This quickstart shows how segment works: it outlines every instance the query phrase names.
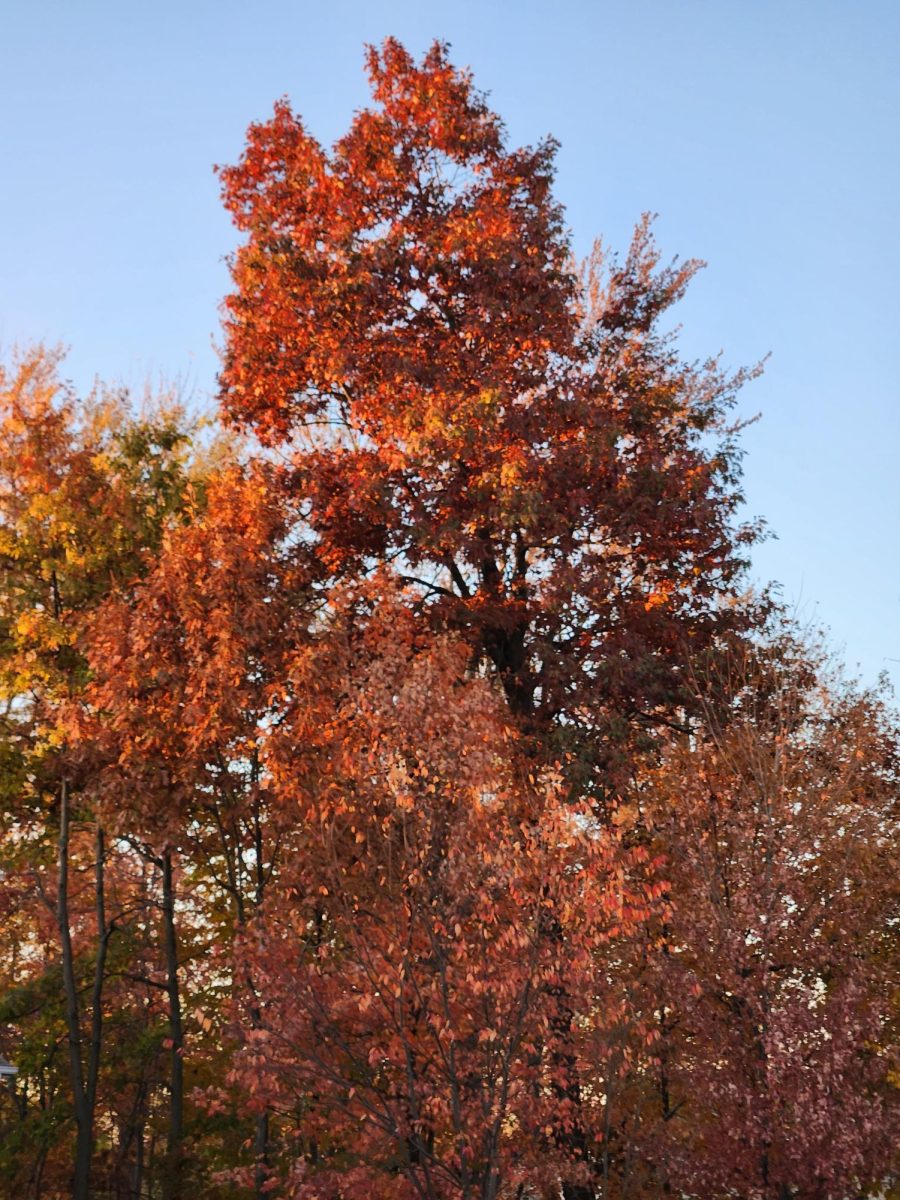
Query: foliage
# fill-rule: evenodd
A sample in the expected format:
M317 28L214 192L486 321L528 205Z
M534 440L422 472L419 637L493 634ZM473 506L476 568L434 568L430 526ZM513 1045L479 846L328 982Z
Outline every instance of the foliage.
M251 130L239 164L220 170L225 202L245 238L233 259L221 383L222 434L210 453L200 427L167 398L136 411L126 395L100 388L82 400L60 378L60 355L37 348L0 372L0 1051L19 1067L15 1087L0 1091L0 1179L28 1200L272 1196L290 1200L637 1200L665 1195L746 1200L830 1200L876 1195L898 1177L897 730L888 701L838 682L742 575L757 527L738 524L740 453L728 408L749 373L681 361L669 318L699 264L662 265L644 219L623 262L598 248L580 271L552 187L554 143L510 150L501 121L439 43L418 64L392 39L366 56L374 100L326 152L284 102Z
M714 362L684 364L663 324L700 264L661 265L645 218L623 264L596 249L583 274L573 264L560 210L551 193L555 143L509 151L501 122L437 44L419 66L390 39L367 59L374 99L328 155L283 102L270 121L251 127L241 163L221 171L225 202L246 239L232 263L235 291L225 302L224 412L271 444L287 446L323 574L341 579L388 563L421 592L437 626L464 633L477 660L495 672L524 727L555 731L550 758L573 746L597 789L605 791L621 744L691 700L681 683L686 649L697 655L750 616L734 590L753 529L732 527L738 501L737 452L725 415L747 372L729 376Z

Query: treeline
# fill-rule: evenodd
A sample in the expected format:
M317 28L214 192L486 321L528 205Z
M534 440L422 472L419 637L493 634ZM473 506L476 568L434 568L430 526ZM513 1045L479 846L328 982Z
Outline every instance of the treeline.
M673 1195L748 1200L836 1200L880 1194L898 1174L898 724L888 701L849 685L746 579L746 554L760 530L739 524L740 454L730 405L748 374L681 360L668 316L699 264L661 265L646 220L622 262L600 252L577 269L552 187L554 143L511 151L498 118L438 44L418 64L393 40L367 57L374 101L327 152L284 103L250 132L241 162L221 171L224 200L244 235L225 306L219 425L203 424L164 399L136 408L114 391L74 396L53 352L29 350L0 370L0 788L0 1050L18 1071L0 1092L0 1193L25 1200L272 1196L295 1200L635 1200Z

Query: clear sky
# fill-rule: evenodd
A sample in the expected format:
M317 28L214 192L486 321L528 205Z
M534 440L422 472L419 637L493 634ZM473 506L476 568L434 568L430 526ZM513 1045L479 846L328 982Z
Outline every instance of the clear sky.
M869 682L884 668L900 682L900 568L898 558L900 423L895 366L900 310L900 8L898 0L502 0L158 0L151 4L106 0L0 0L0 349L40 339L69 344L68 374L83 389L97 375L142 390L146 379L179 379L202 404L214 389L219 302L228 285L223 258L235 241L219 202L212 164L235 161L249 121L267 116L276 97L287 94L321 141L333 141L368 94L361 68L363 44L395 34L418 54L436 37L452 42L454 62L469 65L518 144L552 133L561 141L558 186L579 252L596 236L624 249L634 220L646 209L659 213L657 236L666 255L698 256L709 263L682 306L683 344L690 357L718 351L735 367L772 353L764 378L747 387L740 411L764 417L745 434L748 513L763 515L778 536L755 553L756 576L777 581L805 618L829 625L836 644Z

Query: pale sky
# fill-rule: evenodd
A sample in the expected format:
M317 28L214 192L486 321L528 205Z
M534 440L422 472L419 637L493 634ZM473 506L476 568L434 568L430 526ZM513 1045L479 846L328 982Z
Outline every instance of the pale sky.
M362 68L363 44L394 34L418 55L436 37L451 41L453 61L470 67L519 144L553 133L561 142L557 194L566 206L576 251L585 252L596 235L624 250L632 224L645 209L658 213L657 236L665 256L702 257L709 264L680 308L685 352L692 357L722 350L726 364L749 364L771 352L765 376L745 390L739 411L764 417L745 434L748 513L764 516L777 536L754 554L755 577L780 581L784 596L806 618L828 625L836 645L867 682L887 668L900 683L900 567L898 563L900 408L893 372L900 308L900 1L888 0L428 0L255 0L161 0L151 5L101 0L0 0L0 163L0 348L40 340L69 345L68 374L81 389L97 376L142 390L147 379L180 380L202 405L215 390L218 303L229 285L223 257L235 244L211 166L236 160L248 122L268 116L274 99L286 94L322 142L335 140L368 94Z

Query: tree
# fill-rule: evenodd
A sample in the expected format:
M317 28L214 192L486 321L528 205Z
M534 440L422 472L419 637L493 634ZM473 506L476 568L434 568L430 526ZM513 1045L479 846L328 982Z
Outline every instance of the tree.
M106 831L91 807L88 786L92 748L79 740L83 695L88 676L81 640L87 618L104 597L139 573L168 518L179 508L186 484L184 464L187 435L174 412L162 410L145 420L129 418L123 398L103 391L80 403L58 376L59 355L37 348L0 373L0 686L4 703L3 749L11 768L6 798L4 842L9 866L30 873L33 893L53 909L58 935L62 1014L68 1042L69 1078L76 1132L72 1189L78 1200L88 1195L103 1034L103 997L110 944L119 914L110 910L109 849ZM73 893L72 865L77 859L93 872L93 936L87 933L83 897ZM55 857L55 880L47 876Z
M291 689L286 660L302 641L308 617L299 601L304 585L304 551L290 544L291 509L280 501L273 471L262 464L244 468L227 456L208 476L183 525L170 529L145 576L128 593L111 596L96 612L90 628L88 657L93 674L89 695L97 720L92 736L103 745L107 762L95 785L99 804L109 815L110 826L128 839L159 870L165 951L164 987L168 997L171 1074L165 1195L176 1195L188 1164L184 1161L185 1047L183 976L176 926L176 862L183 863L183 891L190 890L206 944L220 943L215 966L220 991L236 970L241 990L254 987L244 965L230 961L235 931L244 927L265 897L294 815L273 806L261 766L262 746ZM225 998L207 989L202 1021L226 1035L217 1017L230 989ZM264 1161L268 1139L266 1115L261 1113L256 1132L256 1152ZM252 1029L259 1025L258 1010L252 1003L245 1013Z
M473 661L495 671L519 725L542 741L546 760L576 745L584 772L597 790L608 790L620 746L663 722L691 699L680 672L688 646L695 656L748 618L734 591L752 528L735 529L737 452L724 415L746 373L728 376L714 363L685 364L661 325L700 264L689 262L661 269L645 218L622 265L597 248L582 275L572 263L561 210L551 195L555 143L509 151L501 122L437 43L419 65L391 39L366 58L375 104L361 111L328 155L282 101L269 121L251 126L241 162L221 171L225 203L246 239L231 262L235 291L225 300L224 413L271 444L290 446L295 494L302 497L324 577L348 578L387 562L418 591L438 627L462 632L472 646Z
M760 1200L834 1200L877 1191L897 1168L897 727L881 698L835 684L790 635L766 641L768 601L741 594L743 557L757 529L738 525L739 451L727 410L748 373L683 362L667 324L698 263L662 265L644 219L623 263L597 248L583 270L574 265L560 207L552 198L554 143L510 150L501 122L439 43L418 63L393 39L367 55L374 98L330 152L313 140L285 102L251 131L240 163L221 171L225 202L244 235L225 308L222 414L258 439L203 451L177 409L132 413L127 398L101 390L81 400L59 379L58 356L36 350L0 373L0 1043L20 1067L16 1091L0 1091L0 1174L26 1200L273 1196L296 1200L628 1200L673 1195Z
M467 675L468 648L425 630L400 597L388 601L379 580L367 589L369 616L360 621L360 597L345 598L324 638L294 658L292 701L265 751L265 768L275 802L296 815L279 882L238 947L262 998L261 1015L235 1067L253 1103L293 1115L283 1130L280 1177L289 1197L369 1196L486 1200L584 1174L585 1162L572 1154L565 1132L587 1117L573 1113L570 1090L578 1048L572 1046L570 996L594 1035L603 1029L606 1014L593 1008L597 951L632 934L647 915L654 891L643 849L624 850L618 835L599 824L587 805L568 798L559 776L535 775L491 688Z
M693 741L673 746L644 791L645 816L666 854L671 904L657 952L638 979L661 1030L654 1075L658 1105L644 1115L644 1148L676 1193L755 1196L763 1200L830 1200L878 1191L896 1164L900 1106L890 1075L896 1068L895 989L898 905L895 864L897 848L897 730L881 699L828 680L814 660L784 640L764 658L734 667L738 696L727 724L711 712Z
M391 38L366 58L374 99L328 154L282 101L269 121L251 126L242 160L221 172L225 203L246 239L231 262L235 290L226 300L221 398L225 413L272 445L287 447L324 587L387 566L408 586L435 629L460 635L469 643L472 668L494 676L538 766L563 762L574 800L590 794L599 811L613 808L638 751L692 702L683 667L751 620L735 592L752 529L735 527L737 452L724 415L747 374L726 375L716 362L685 364L661 325L698 267L694 261L661 269L647 219L640 224L624 264L606 258L598 246L582 274L573 265L561 211L551 192L555 144L508 150L501 122L437 43L419 65ZM575 1120L567 1133L573 1153L585 1154L586 1131ZM579 1107L579 1082L571 1080L567 1101ZM566 1181L567 1200L587 1194Z

